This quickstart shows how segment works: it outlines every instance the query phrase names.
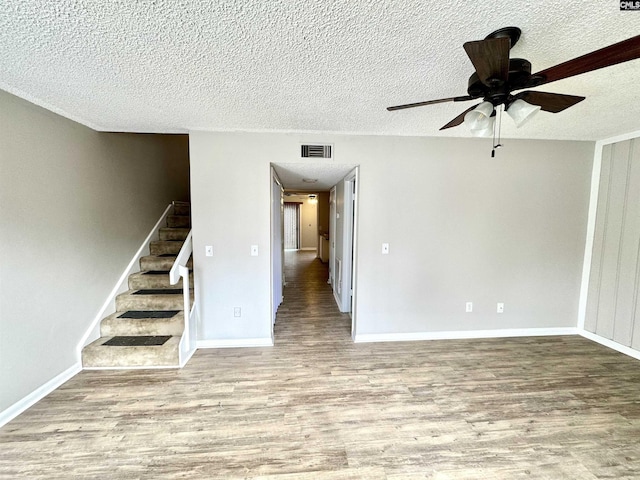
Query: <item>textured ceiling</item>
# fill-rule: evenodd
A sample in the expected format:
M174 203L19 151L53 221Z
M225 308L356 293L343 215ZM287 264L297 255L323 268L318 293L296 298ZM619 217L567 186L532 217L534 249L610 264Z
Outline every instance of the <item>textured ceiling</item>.
M99 130L146 132L182 132L193 130L301 131L436 136L440 127L472 104L443 104L390 113L386 106L465 94L467 80L473 69L461 45L466 41L481 39L495 29L511 25L519 26L524 34L511 55L531 60L534 72L640 33L640 12L621 12L617 1L568 2L563 0L486 0L481 2L429 0L326 0L232 1L190 0L2 0L0 12L0 88ZM503 136L524 138L597 139L640 129L640 59L635 61L550 84L540 90L587 96L587 100L560 114L542 113L517 131L508 120L503 123ZM469 136L463 126L445 131L444 136Z

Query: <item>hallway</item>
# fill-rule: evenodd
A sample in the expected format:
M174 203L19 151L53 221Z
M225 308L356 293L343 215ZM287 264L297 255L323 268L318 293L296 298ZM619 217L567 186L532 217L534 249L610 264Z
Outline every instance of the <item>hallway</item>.
M278 310L274 332L276 345L283 344L297 345L302 344L309 346L314 345L341 345L346 342L351 343L351 319L349 315L340 313L333 296L332 287L327 283L328 275L328 266L316 258L316 251L285 251L285 277L287 284L284 289L284 300Z

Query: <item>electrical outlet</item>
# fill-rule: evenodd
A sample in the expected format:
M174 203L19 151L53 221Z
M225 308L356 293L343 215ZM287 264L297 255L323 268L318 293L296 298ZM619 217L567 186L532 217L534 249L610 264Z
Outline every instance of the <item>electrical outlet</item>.
M234 317L241 317L241 307L234 307Z
M497 303L497 313L504 313L504 303Z
M213 247L211 246L205 246L205 255L209 257L213 256Z
M466 313L470 313L473 312L473 302L466 302L466 305L465 309Z

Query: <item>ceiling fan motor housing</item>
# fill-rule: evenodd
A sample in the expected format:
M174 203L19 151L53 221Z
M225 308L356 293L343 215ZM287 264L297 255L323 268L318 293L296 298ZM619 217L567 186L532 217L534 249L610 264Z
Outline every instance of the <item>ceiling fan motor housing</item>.
M523 88L528 85L531 78L531 64L528 60L519 58L513 58L509 60L509 72L507 82L503 83L502 82L491 85L487 85L481 82L478 75L474 72L469 78L467 91L470 96L476 98L482 98L496 105L504 103L508 100L511 91Z

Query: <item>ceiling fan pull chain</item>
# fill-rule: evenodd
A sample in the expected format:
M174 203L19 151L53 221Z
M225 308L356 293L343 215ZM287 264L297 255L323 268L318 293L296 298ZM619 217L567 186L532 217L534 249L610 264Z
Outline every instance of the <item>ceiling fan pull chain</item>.
M501 125L503 109L503 105L499 105L498 108L499 119L498 130L498 143L494 144L496 149L497 148L501 147Z
M496 118L497 120L494 124L493 148L492 150L491 157L494 158L496 149L502 147L501 142L500 144L501 138L501 131L502 109L502 105L498 105L496 113ZM496 126L495 124L496 122L498 125L498 141L496 144L495 130Z

